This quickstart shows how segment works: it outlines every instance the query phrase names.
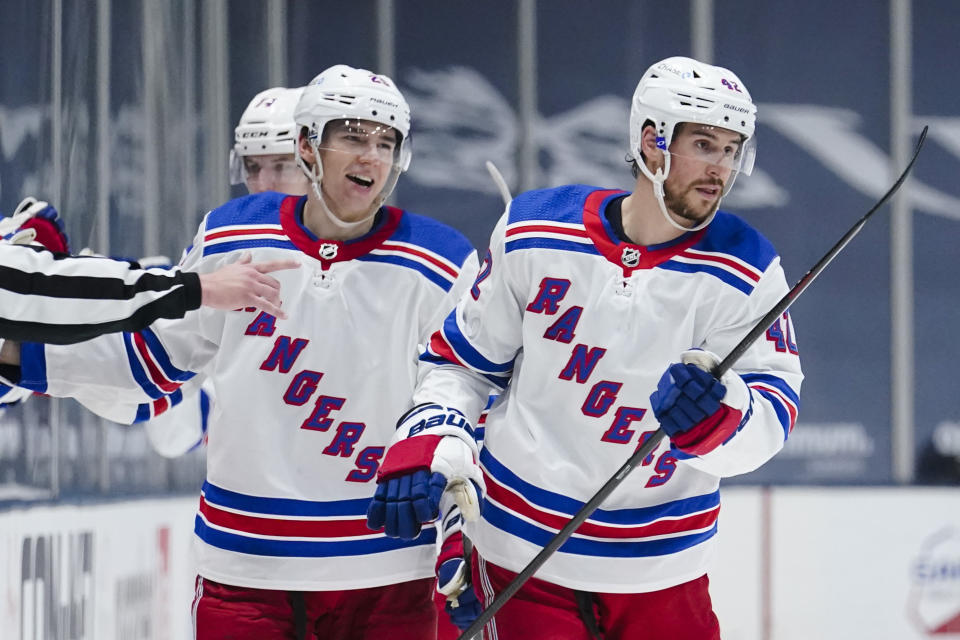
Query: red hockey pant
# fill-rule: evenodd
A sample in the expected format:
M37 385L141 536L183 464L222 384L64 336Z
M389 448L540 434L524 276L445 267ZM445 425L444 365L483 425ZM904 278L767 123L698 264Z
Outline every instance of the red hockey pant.
M434 590L434 601L437 611L437 640L457 640L461 634L460 630L452 623L445 609L446 597Z
M719 623L713 611L708 589L708 579L705 575L695 580L659 591L644 593L593 593L593 610L604 640L720 640ZM527 581L484 628L483 640L593 640L578 609L574 590L534 578ZM517 574L490 563L475 555L473 566L474 585L484 606L488 606Z
M433 640L437 632L437 611L434 602L435 578L428 578L386 586L342 591L295 592L230 586L198 577L194 610L195 640L298 640L295 618L295 599L302 598L306 621L306 640Z

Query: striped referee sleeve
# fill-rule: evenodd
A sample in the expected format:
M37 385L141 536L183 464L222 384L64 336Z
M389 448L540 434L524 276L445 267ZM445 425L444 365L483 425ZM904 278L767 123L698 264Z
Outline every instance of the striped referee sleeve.
M134 332L144 328L160 318L178 318L201 305L201 288L198 274L177 269L137 269L126 262L91 256L76 257L51 253L38 247L0 244L0 338L22 341L65 344L83 341L103 334L123 331Z

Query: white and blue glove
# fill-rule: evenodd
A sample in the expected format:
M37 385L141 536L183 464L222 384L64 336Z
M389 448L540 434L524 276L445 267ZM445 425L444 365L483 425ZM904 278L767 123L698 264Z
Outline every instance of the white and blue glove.
M441 500L441 511L444 515L439 525L440 529L437 539L438 552L435 570L437 578L437 591L446 597L445 610L452 623L462 631L467 629L482 612L483 608L470 580L471 572L469 561L470 554L465 551L465 541L462 531L464 521L459 507L455 502L452 494L446 494Z
M463 414L456 410L435 404L417 405L401 418L392 442L377 473L377 488L367 512L368 527L373 530L384 529L387 536L411 539L418 537L423 524L436 520L439 516L441 497L449 491L467 521L479 519L479 504L485 485L477 462L478 450L471 426Z
M657 389L650 397L651 406L663 430L667 433L674 447L687 454L698 456L711 452L731 438L746 421L750 414L751 394L743 379L733 371L727 371L719 381L709 372L720 363L716 355L702 350L689 350L682 354L681 363L671 364L658 383Z

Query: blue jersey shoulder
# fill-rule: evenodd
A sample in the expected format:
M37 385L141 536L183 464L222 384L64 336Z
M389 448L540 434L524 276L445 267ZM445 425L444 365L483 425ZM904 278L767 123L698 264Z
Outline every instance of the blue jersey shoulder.
M559 187L525 192L515 197L511 203L508 219L508 224L520 222L537 220L581 224L583 220L583 210L588 196L601 188L587 185L567 185Z
M287 195L275 192L264 192L249 195L231 200L212 210L208 215L206 229L209 231L221 227L239 225L280 224L279 212L280 204Z
M706 251L725 253L736 257L761 271L765 271L776 258L778 254L770 241L758 231L738 216L723 211L719 211L701 240L691 248Z
M463 264L469 254L475 251L469 240L459 231L448 225L428 217L404 211L396 231L391 235L390 240L408 243L419 246L443 257L458 266Z

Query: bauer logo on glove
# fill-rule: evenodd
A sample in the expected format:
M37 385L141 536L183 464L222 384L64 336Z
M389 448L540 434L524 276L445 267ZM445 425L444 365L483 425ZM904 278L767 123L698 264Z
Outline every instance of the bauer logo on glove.
M384 529L387 536L413 539L419 535L423 524L437 520L442 495L448 491L460 506L465 519L471 521L479 518L480 497L485 487L481 471L477 463L479 453L469 422L460 411L435 404L426 404L415 407L401 418L392 442L377 473L377 488L367 512L368 527L374 530Z
M434 404L416 406L401 418L400 424L404 424L412 419L419 418L416 422L409 427L408 436L414 436L425 430L440 427L446 425L462 429L468 433L472 439L476 437L469 422L461 412L453 408L447 408Z

